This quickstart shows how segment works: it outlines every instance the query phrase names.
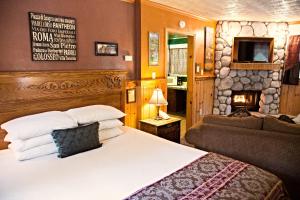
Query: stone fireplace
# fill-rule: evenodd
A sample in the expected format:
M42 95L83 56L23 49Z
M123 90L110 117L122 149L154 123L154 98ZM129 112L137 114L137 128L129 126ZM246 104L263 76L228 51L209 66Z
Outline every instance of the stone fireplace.
M277 114L279 109L279 103L282 71L285 55L285 49L288 32L288 23L252 22L243 21L241 22L233 21L219 21L216 30L216 40L215 63L215 73L216 77L215 81L214 104L213 114L217 114L226 115L232 113L232 101L231 96L233 91L261 91L259 106L259 112L267 114ZM272 70L231 69L233 41L234 37L270 37L274 38L273 63L277 64L281 64L281 68Z

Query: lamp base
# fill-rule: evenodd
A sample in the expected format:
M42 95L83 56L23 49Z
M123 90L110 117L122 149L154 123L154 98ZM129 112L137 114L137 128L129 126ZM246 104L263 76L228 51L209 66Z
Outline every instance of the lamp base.
M164 119L160 116L159 115L160 106L156 106L156 115L155 120L161 120Z
M157 116L153 119L158 120L162 120L163 118L159 116Z

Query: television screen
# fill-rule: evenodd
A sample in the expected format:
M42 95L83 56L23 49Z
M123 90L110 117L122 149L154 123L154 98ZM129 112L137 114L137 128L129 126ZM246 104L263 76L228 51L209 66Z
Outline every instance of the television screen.
M270 43L269 42L265 42L247 41L239 41L238 46L239 44L238 51L238 62L268 62L269 60L269 47Z
M253 61L256 62L268 62L269 58L268 59L269 55L269 44L266 42L258 42L254 44L254 52Z
M238 61L241 62L251 62L253 61L254 49L254 42L244 41L239 41L238 54Z

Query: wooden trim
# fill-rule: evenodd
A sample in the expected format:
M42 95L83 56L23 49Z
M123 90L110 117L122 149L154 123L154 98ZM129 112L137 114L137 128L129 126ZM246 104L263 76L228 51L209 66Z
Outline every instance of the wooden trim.
M271 63L272 63L273 59L274 42L274 38L270 37L234 37L234 42L232 55L232 62L238 62L238 58L239 44L240 41L255 42L268 42L270 43L269 50L269 55L268 62Z
M32 114L55 110L66 110L71 108L96 104L100 104L109 105L120 109L124 111L125 107L125 86L126 72L119 70L83 70L81 71L51 71L29 72L0 72L0 90L2 95L0 99L0 124L9 120L19 117ZM0 149L7 146L7 144L3 142L3 133L0 138Z
M167 28L165 30L166 34L172 33L175 34L179 34L183 35L196 37L196 33L195 32L191 32L185 31L181 29Z
M205 21L214 21L216 20L212 20L195 14L185 11L172 7L158 3L150 1L151 0L145 0L144 3L146 5L152 6L157 8L162 9L167 11L172 12L176 14L182 15L193 18L194 19Z
M128 3L133 3L131 4L135 3L135 0L120 0L120 1Z
M168 36L170 33L174 34L178 34L182 35L191 36L195 38L196 38L196 33L192 32L190 32L178 29L170 28L165 28L165 67L166 65L165 69L165 73L167 77L168 71L168 63L169 65L168 60L169 55L168 46ZM194 47L194 53L193 53L195 56L195 49ZM194 38L194 43L196 42ZM194 62L195 64L195 61Z
M291 21L293 22L288 22L289 26L290 25L300 24L300 21Z
M195 76L195 81L200 81L204 80L215 79L215 76L197 76L196 78Z
M186 132L193 124L193 120L195 117L193 112L193 108L195 100L194 89L194 80L195 72L194 68L196 60L195 58L196 52L196 47L195 49L196 41L196 35L188 35L188 54L187 77L187 90L186 109Z
M134 62L135 60L135 71L136 69L135 75L135 79L137 80L141 79L142 75L141 58L142 49L141 38L142 32L141 34L142 29L141 24L142 23L141 18L142 18L141 11L141 2L142 1L138 0L135 2L134 9L134 17L135 21L134 28L135 48L134 49L135 57Z
M230 66L231 69L235 69L250 70L280 70L281 66L281 64L267 63L240 63L232 62Z

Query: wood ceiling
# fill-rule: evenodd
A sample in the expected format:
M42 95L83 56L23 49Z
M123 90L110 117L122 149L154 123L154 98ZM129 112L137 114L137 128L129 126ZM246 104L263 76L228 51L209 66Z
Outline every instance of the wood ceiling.
M242 21L240 20L255 21L300 21L300 0L260 0L256 1L252 0L152 0L150 1L174 8L199 16L209 19L218 20L235 20Z

